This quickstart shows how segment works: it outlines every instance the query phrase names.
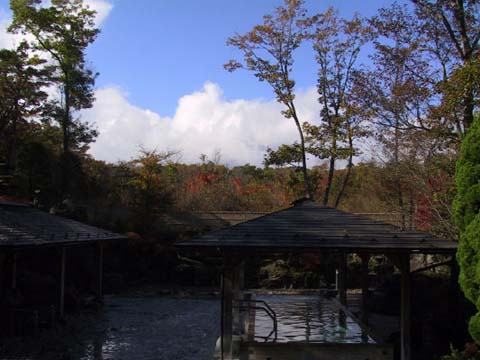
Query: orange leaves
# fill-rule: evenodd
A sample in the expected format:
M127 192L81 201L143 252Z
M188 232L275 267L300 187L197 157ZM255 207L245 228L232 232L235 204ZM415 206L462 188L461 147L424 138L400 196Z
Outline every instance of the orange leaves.
M223 65L225 70L229 72L232 72L238 69L243 68L243 65L237 61L235 60L229 60L228 62Z

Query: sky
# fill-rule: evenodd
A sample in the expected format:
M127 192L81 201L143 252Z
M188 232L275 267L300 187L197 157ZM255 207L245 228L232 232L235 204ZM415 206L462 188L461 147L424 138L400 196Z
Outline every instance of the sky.
M222 66L230 59L239 57L239 52L225 44L229 36L245 33L261 21L263 15L270 13L283 2L279 0L83 0L97 11L96 23L102 31L96 41L88 48L87 55L90 66L100 73L96 83L94 107L81 113L82 118L98 129L100 134L90 151L94 158L111 162L129 160L138 155L139 148L180 151L182 161L189 163L198 162L201 154L211 156L220 150L223 162L233 166L247 163L261 165L266 148L296 141L298 134L292 119L284 119L281 114L282 106L276 103L273 93L267 84L258 82L252 74L244 70L231 73L225 71ZM307 46L297 51L294 75L296 81L297 101L301 121L317 122L318 114L317 96L315 91L316 69L313 53ZM373 16L379 7L391 5L392 0L307 0L306 5L310 14L325 11L330 5L338 8L341 15L348 18L358 11L363 16ZM19 41L18 37L5 32L12 17L7 0L0 0L0 47L12 48Z

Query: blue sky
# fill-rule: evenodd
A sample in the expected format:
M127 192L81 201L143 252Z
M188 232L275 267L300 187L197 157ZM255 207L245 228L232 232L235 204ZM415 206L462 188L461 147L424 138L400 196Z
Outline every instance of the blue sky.
M262 15L268 13L276 6L280 5L283 1L244 0L240 1L216 0L191 0L187 1L169 0L154 1L150 0L116 0L110 14L103 24L101 35L89 51L90 59L101 74L98 80L98 87L116 84L129 93L130 100L139 106L146 107L165 115L173 115L179 98L185 94L200 89L206 80L219 84L223 88L225 98L272 98L272 94L267 85L258 83L252 75L242 71L231 74L224 71L222 65L228 60L238 55L234 49L226 46L226 39L237 32L244 33L261 21ZM308 1L308 7L311 13L323 11L329 6L339 6L342 15L351 16L356 10L365 16L373 15L378 7L392 2L383 0L338 0L318 1ZM295 73L299 88L305 88L315 84L315 65L310 52L306 49L298 52L296 69L303 69Z
M226 38L237 33L244 33L260 22L264 14L270 13L284 1L277 0L83 0L98 11L97 23L101 29L99 37L88 50L88 60L100 74L96 86L96 104L81 115L101 132L90 153L96 158L108 161L129 160L137 154L140 146L152 149L181 151L183 162L196 162L202 153L210 155L221 150L223 160L231 165L249 163L260 165L266 148L295 141L298 135L292 121L281 116L282 107L276 103L268 85L258 82L251 73L244 71L229 73L222 68L225 62L240 55L234 49L226 46ZM305 46L297 51L294 75L298 89L297 101L302 121L315 122L319 116L315 92L316 66L311 50ZM392 4L392 0L306 0L306 6L311 14L325 10L330 6L337 7L343 17L351 17L356 10L363 16L374 15L378 8ZM13 37L5 32L11 17L7 0L0 0L0 47L10 47L19 41L18 37Z

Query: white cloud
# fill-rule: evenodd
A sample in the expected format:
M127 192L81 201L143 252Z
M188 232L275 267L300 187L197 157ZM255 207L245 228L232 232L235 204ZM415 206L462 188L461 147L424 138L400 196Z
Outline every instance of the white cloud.
M4 9L0 9L0 48L12 49L16 47L21 41L26 36L19 34L12 34L7 32L7 29L11 22L11 17Z
M84 3L92 9L96 11L96 18L95 20L96 26L100 27L104 20L106 19L113 7L112 3L106 0L84 0Z
M96 143L92 144L90 152L95 158L111 162L130 159L138 154L139 146L143 146L149 149L166 150L178 150L182 152L182 160L189 163L198 161L200 154L212 155L218 148L221 152L223 161L231 165L248 163L261 165L266 147L276 147L281 144L290 143L298 139L297 130L292 119L285 119L281 114L282 106L273 101L251 100L225 100L218 85L206 82L202 90L182 97L179 101L175 114L171 117L163 117L151 110L139 108L129 103L127 95L117 88L109 87L99 89L96 94L97 99L92 109L86 110L83 114L84 119L97 126L100 133ZM315 116L318 112L315 88L299 93L297 99L298 109L303 121L315 122Z

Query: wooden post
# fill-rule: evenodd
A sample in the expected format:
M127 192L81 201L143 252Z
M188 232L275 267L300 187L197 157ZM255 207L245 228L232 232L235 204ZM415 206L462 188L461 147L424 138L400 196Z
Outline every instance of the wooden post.
M96 249L97 249L97 280L96 292L97 300L103 302L103 243L100 241L97 245Z
M3 299L5 294L5 268L6 258L4 254L0 252L0 303L3 303Z
M410 360L411 352L411 288L410 265L410 254L405 254L400 256L401 286L401 349L401 360Z
M60 290L59 297L59 318L62 319L64 318L64 310L65 288L65 279L66 257L66 248L62 246L60 254L60 282L59 286Z
M253 341L254 339L255 331L255 327L256 309L254 308L248 308L246 311L246 315L244 320L245 338L248 341ZM254 300L254 295L251 293L246 293L244 296L244 300L246 301L247 305L249 301Z
M243 290L245 290L245 261L242 260L240 264L239 265L239 288L243 295Z
M232 272L233 270L232 278L233 282L232 285L233 295L233 299L236 305L238 305L241 300L243 300L243 295L242 295L244 276L243 277L244 269L244 261L237 263L233 264ZM232 310L233 332L234 335L241 335L242 329L241 323L242 323L240 316L240 311L238 307L234 306Z
M222 353L222 359L228 360L232 360L233 328L233 319L232 315L233 305L233 276L232 266L230 261L226 260L225 263L225 267L222 280L223 294L222 304L223 310L222 319L223 317L222 327L223 331L222 336L223 341L222 342L223 346Z
M368 294L369 288L369 269L368 267L370 256L369 254L359 254L362 262L362 268L361 266L362 274L361 280L362 288L362 322L368 326L368 304L369 292Z
M458 301L460 297L459 294L460 294L459 281L459 267L455 257L451 260L450 269L450 275L449 298L449 308L454 309L454 308L458 309Z
M346 283L347 279L347 255L344 251L340 256L339 270L338 279L338 295L340 303L344 305L347 305L347 287Z
M17 287L17 256L16 252L13 252L12 255L11 274L11 287L12 289L16 289Z

